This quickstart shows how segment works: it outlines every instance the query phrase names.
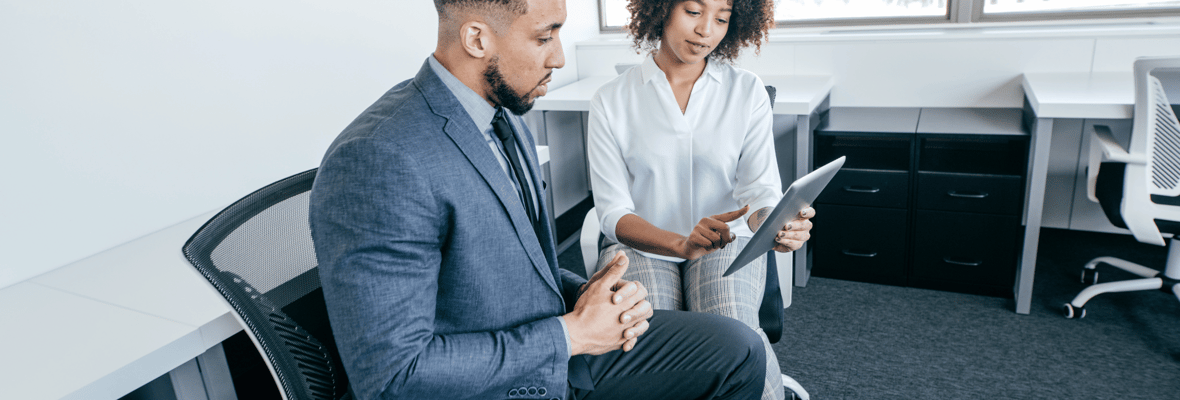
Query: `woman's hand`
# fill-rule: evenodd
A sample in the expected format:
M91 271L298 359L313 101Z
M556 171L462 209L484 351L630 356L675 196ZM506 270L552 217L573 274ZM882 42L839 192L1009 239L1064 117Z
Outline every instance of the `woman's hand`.
M810 231L814 224L810 220L815 214L815 209L808 207L800 212L796 218L785 224L776 237L776 245L773 249L777 252L788 252L798 250L810 237Z
M740 209L701 219L687 238L682 238L678 244L680 258L691 260L695 259L724 247L737 237L730 232L727 223L742 217L749 209L748 205Z

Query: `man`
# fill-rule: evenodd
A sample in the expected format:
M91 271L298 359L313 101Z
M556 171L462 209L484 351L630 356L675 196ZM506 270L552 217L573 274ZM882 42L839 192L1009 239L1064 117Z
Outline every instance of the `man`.
M551 70L565 64L558 35L566 16L564 0L434 0L439 16L438 46L414 78L396 85L348 126L327 150L312 191L310 219L330 320L353 392L360 399L447 399L540 398L544 399L757 398L761 391L766 356L754 331L733 320L704 314L652 311L642 284L618 280L628 266L621 254L588 281L559 269L531 135L518 116L528 111L536 97L545 94Z

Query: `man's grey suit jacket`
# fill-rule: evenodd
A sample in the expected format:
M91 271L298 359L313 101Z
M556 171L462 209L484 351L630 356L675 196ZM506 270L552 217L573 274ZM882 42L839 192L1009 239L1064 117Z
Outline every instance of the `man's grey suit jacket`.
M354 393L361 399L462 399L525 398L566 398L568 343L558 317L571 309L584 278L559 269L544 196L540 196L540 238L534 232L511 182L467 113L426 62L416 77L392 88L347 127L331 145L322 162L311 193L310 222L331 324ZM520 133L533 183L541 183L531 132Z

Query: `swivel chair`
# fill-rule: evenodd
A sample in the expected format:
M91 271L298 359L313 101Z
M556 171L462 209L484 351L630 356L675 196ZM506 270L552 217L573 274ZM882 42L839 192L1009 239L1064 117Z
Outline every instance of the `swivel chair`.
M218 291L228 302L251 340L259 350L284 399L313 400L336 400L352 398L328 322L308 220L308 198L317 170L312 169L273 183L237 201L216 215L197 231L183 246L183 253L190 262Z
M1109 127L1096 125L1090 137L1090 154L1087 175L1088 199L1100 204L1108 220L1117 227L1129 229L1138 242L1169 247L1164 271L1160 271L1113 257L1098 257L1087 263L1082 270L1082 282L1090 285L1064 306L1063 312L1066 318L1083 318L1086 314L1085 305L1092 297L1105 293L1150 290L1159 290L1175 295L1180 301L1180 249L1175 236L1180 230L1180 162L1180 124L1166 97L1162 83L1151 72L1163 69L1180 69L1180 58L1143 57L1134 61L1135 101L1133 125L1129 149L1123 149L1112 136ZM1098 283L1098 264L1106 264L1142 277L1132 280ZM1165 244L1165 234L1173 235Z
M773 250L767 253L767 269L765 289L762 303L759 309L759 323L770 343L777 343L781 338L783 327L783 312L784 306L776 261L776 254ZM591 208L587 213L584 219L580 235L580 247L587 277L592 276L598 269L598 259L603 237L597 213L595 208ZM784 385L793 399L809 399L809 395L797 381L787 375L783 374ZM772 109L775 100L776 88L767 84L766 88ZM621 64L617 68L621 74L626 68L620 68Z

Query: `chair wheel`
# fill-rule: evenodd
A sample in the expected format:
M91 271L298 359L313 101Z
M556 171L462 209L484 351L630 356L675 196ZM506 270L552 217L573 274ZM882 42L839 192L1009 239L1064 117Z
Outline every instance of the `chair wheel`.
M1086 312L1084 307L1076 308L1069 303L1066 303L1063 307L1063 315L1068 319L1081 319L1086 316Z
M1081 279L1082 283L1088 285L1092 285L1097 283L1098 275L1098 271L1095 269L1083 269Z

